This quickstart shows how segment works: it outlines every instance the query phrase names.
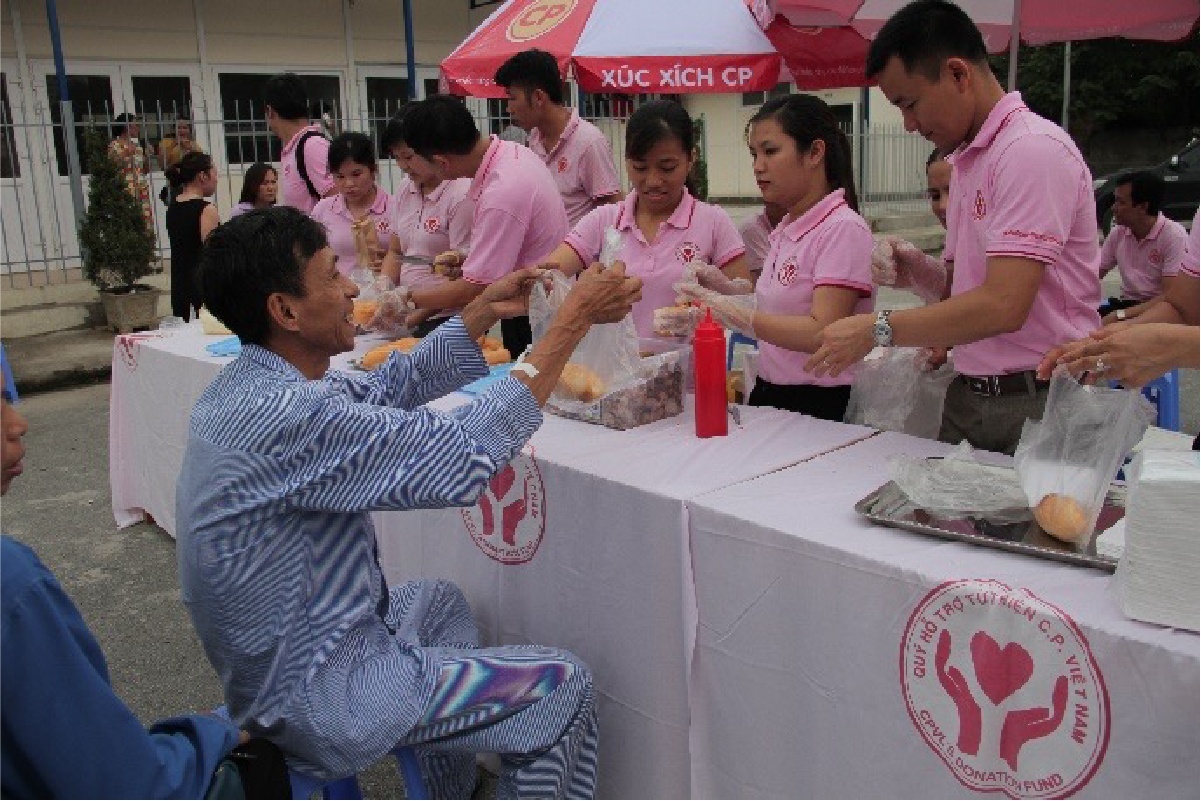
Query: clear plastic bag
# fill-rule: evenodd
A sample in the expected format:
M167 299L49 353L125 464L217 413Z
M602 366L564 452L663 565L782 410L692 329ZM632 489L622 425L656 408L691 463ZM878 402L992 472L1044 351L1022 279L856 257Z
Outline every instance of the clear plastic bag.
M1153 406L1137 391L1082 385L1064 372L1053 377L1042 421L1027 420L1015 453L1016 470L1028 503L1041 527L1051 535L1068 542L1086 541L1092 533L1109 487L1125 457L1142 438L1155 415Z
M640 363L639 341L631 314L618 323L593 325L574 351L564 375L551 398L554 404L567 411L582 412L584 407L607 395L630 386L638 380ZM534 341L539 340L546 332L557 310L572 288L573 281L557 270L551 270L553 287L548 294L540 281L531 292L529 317ZM616 230L608 229L601 257L606 266L610 265L621 242Z
M969 444L965 440L943 459L903 456L889 457L893 480L915 505L935 515L953 517L968 515L986 516L993 521L1017 521L1029 519L1030 511L1016 473L1012 468L984 464L977 460Z
M935 370L926 370L927 350L918 348L888 348L880 358L865 361L855 379L844 420L848 423L867 425L881 430L896 431L928 439L938 437L946 391L955 374L948 363Z

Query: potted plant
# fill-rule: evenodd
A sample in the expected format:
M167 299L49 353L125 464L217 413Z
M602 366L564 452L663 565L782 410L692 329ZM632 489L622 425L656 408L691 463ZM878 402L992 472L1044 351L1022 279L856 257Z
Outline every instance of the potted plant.
M98 288L109 327L123 333L142 327L152 327L157 319L157 308L160 290L137 281L152 273L155 254L153 234L146 227L140 205L129 193L116 163L107 156L105 139L99 130L91 128L85 134L86 162L91 168L88 207L79 233L85 277Z

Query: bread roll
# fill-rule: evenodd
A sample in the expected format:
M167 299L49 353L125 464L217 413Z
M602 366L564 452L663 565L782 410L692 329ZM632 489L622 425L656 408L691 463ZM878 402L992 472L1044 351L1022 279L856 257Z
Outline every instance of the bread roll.
M420 343L420 339L412 337L407 337L381 345L367 352L359 361L364 369L374 369L384 363L393 351L398 351L406 353L410 352Z
M378 301L370 300L356 300L353 301L353 307L352 319L359 327L366 327L371 321L375 315L378 309Z
M493 350L500 350L504 349L503 343L499 340L486 336L479 337L478 343L482 350L486 351Z
M603 381L595 372L585 366L569 362L564 367L557 385L557 391L584 402L591 402L597 400L605 394L606 389Z
M493 366L510 362L512 358L510 352L502 347L497 348L485 348L482 352L486 361L489 366Z
M1051 493L1042 498L1033 511L1036 520L1042 529L1056 538L1066 542L1078 542L1086 535L1088 526L1087 515L1082 505L1072 497L1056 493Z

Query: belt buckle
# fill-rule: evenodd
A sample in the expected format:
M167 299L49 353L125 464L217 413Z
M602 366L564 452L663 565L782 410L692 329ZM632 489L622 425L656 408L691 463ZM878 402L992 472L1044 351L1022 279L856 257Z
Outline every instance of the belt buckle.
M987 376L965 376L969 389L975 394L990 397L996 397L1001 395L1000 381L997 375L989 375Z
M1000 383L1000 376L994 375L990 375L986 377L990 396L997 397L1003 395Z

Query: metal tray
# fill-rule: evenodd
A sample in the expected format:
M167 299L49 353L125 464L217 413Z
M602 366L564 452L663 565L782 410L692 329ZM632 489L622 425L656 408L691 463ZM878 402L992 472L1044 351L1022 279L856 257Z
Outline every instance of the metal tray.
M1124 516L1124 508L1119 497L1112 492L1107 497L1093 534L1084 546L1065 543L1050 536L1032 519L1019 522L991 520L986 516L941 517L914 505L895 483L890 481L857 503L854 510L876 523L942 538L962 541L984 546L1112 572L1116 569L1117 559L1096 552L1095 538Z

